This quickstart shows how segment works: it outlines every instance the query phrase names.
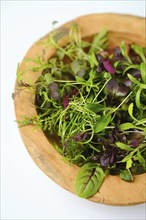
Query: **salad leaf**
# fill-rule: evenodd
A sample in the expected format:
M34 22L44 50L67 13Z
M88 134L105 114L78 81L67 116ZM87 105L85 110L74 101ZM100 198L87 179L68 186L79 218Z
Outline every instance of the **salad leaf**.
M103 181L105 177L105 173L103 172L102 168L99 167L98 164L94 163L88 163L81 167L77 175L76 180L75 187L77 195L83 198L87 198L90 197L96 193L102 184Z
M123 170L125 171L121 170L120 174L120 178L125 181L129 182L133 182L133 177L130 171L128 170Z
M95 128L94 129L95 133L98 133L105 129L106 125L107 127L111 120L111 115L109 114L106 115L102 116L96 121Z

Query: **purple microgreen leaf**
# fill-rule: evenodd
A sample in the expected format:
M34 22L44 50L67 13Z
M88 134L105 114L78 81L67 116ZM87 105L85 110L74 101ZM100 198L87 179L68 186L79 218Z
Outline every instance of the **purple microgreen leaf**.
M100 159L100 162L101 166L105 168L105 166L106 168L109 164L110 166L114 164L115 160L115 149L114 148L110 148L104 152Z
M85 133L76 134L74 138L76 142L77 141L85 141L86 138L88 133L87 132L83 132Z
M56 91L55 91L51 93L51 97L55 100L59 100L60 98L60 96L58 92Z
M109 162L110 165L113 165L115 161L115 149L112 149L112 151L110 155Z
M59 100L60 98L60 94L58 92L58 84L56 83L51 83L50 85L49 83L49 88L51 93L51 97L55 100Z
M103 63L104 58L100 55L102 54L97 54L96 57L99 63Z
M69 94L64 97L63 102L64 109L68 107L67 106L69 105L69 99L77 95L78 95L79 91L77 89L73 89Z
M70 98L77 95L79 92L77 89L73 89L69 95Z
M101 166L106 168L109 164L110 158L109 159L109 154L107 153L105 153L101 156L100 161Z
M132 83L129 78L126 77L123 82L126 87L130 87L132 84Z
M112 74L115 74L116 71L115 70L111 64L109 60L107 60L107 59L103 61L103 65L106 71Z
M63 100L63 105L65 110L69 104L69 100L68 96L65 96Z
M121 52L121 51L120 47L116 47L115 49L114 47L114 53L113 51L114 55L114 60L117 61L124 61L125 59Z
M116 80L114 79L110 79L106 86L107 92L112 95L116 95L116 94L118 90L118 84Z
M139 143L137 139L132 139L129 144L131 147L138 147L139 145Z
M103 63L99 63L96 70L97 70L98 73L102 73L104 70L104 68Z
M124 85L119 85L116 95L118 97L123 97L127 95L129 93L130 89L130 88Z
M51 92L58 90L58 84L56 83L51 83L50 85L49 83L49 88Z
M117 82L115 79L111 79L111 81L110 79L106 86L107 92L111 95L117 97L123 97L127 95L130 90L127 86L123 85L121 85L118 83Z

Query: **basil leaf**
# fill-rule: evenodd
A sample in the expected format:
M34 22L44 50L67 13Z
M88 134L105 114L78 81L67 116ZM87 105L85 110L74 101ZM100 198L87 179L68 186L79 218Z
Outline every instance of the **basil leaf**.
M105 175L102 169L95 163L88 163L81 167L77 175L76 179L75 188L77 195L83 198L87 198L95 194L98 190L102 184L102 183L104 179Z
M94 131L96 132L94 133L99 133L100 131L104 130L106 126L110 123L111 119L111 115L107 115L100 117L99 120L97 120Z
M125 181L132 182L133 181L133 177L130 171L128 170L123 170L125 171L121 170L120 173L120 178Z

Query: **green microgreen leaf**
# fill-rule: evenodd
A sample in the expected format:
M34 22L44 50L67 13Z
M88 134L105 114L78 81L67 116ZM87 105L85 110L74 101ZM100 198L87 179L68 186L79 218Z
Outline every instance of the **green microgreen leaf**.
M125 181L129 182L133 182L133 177L130 171L128 170L121 170L120 173L120 178Z
M128 55L126 48L125 42L123 41L122 41L120 46L122 55L126 58L129 63L132 64L130 57Z
M46 82L48 85L54 82L54 80L51 74L49 73L48 73L44 75L44 78Z
M142 127L139 127L131 123L127 122L127 123L120 124L119 127L120 130L124 131L132 129L144 130L143 129ZM142 123L145 122L146 122L146 121L142 121ZM140 123L140 122L139 121L139 123ZM137 123L137 125L138 125L138 124Z
M141 76L144 84L146 84L146 63L141 63L140 66Z
M107 110L107 106L106 108L104 105L97 103L88 103L86 106L86 108L94 112L95 113L97 113L103 111L103 110Z
M101 31L96 35L94 37L92 44L88 53L91 54L96 51L102 48L103 49L105 49L107 46L107 41L106 34L107 36L107 31L108 30L104 29Z
M136 53L140 56L143 62L146 62L146 55L145 57L146 54L144 54L144 48L138 45L134 44L132 44L131 47L135 52Z
M101 186L104 179L105 175L102 169L102 168L99 167L98 164L94 163L88 163L81 167L77 175L76 180L75 187L77 195L83 198L88 198L95 194L99 189Z
M125 73L131 69L140 70L140 66L136 64L131 64L129 65L124 69L123 73Z
M140 83L136 78L129 74L127 74L128 77L131 81L132 82L135 84L140 85Z
M144 168L146 171L146 161L138 149L137 156L137 158L140 163Z
M81 43L81 37L79 25L77 23L73 23L70 28L69 33L70 38L74 41L75 41L75 42L77 45Z
M132 160L130 157L126 162L126 169L130 169L132 166L133 161Z
M96 132L94 133L98 133L105 129L107 127L111 120L111 115L107 114L108 115L104 115L99 118L96 122L94 130Z
M120 130L124 131L127 130L132 129L137 127L131 123L127 122L127 123L120 124L119 126Z
M131 118L135 120L134 116L133 115L133 109L134 105L135 104L131 103L128 108L128 112L131 117Z
M140 101L140 97L142 90L140 87L136 93L135 100L136 105L138 109L142 109L142 106Z
M121 142L116 142L116 146L123 150L129 151L133 151L133 149L128 145Z
M90 64L90 67L93 68L96 66L98 66L98 62L96 56L94 55L96 54L92 52L92 53L88 55L88 60Z

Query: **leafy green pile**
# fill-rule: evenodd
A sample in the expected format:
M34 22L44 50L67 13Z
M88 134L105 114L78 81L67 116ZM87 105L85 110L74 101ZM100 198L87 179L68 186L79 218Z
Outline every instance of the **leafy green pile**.
M104 30L94 36L92 40L81 39L78 25L72 25L70 32L71 41L64 47L59 46L58 41L59 33L55 31L49 34L48 44L56 49L55 55L45 63L39 56L37 60L31 60L35 64L32 71L42 71L42 74L34 84L25 84L19 74L19 84L22 86L33 88L36 95L36 99L35 103L38 115L32 118L26 118L19 122L20 126L32 123L39 125L47 135L52 137L54 147L63 155L65 159L71 163L75 163L81 167L76 179L76 191L79 196L86 198L95 194L99 189L107 174L116 175L120 175L121 179L129 182L133 181L133 174L140 174L146 172L146 69L146 48L140 46L135 44L127 45L123 41L114 48L108 50L108 33Z

